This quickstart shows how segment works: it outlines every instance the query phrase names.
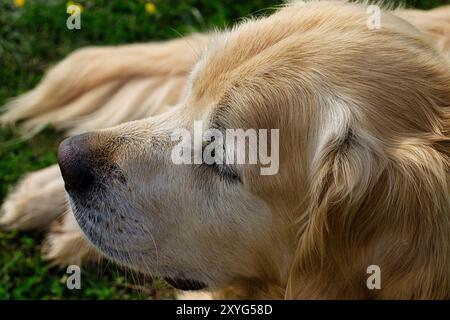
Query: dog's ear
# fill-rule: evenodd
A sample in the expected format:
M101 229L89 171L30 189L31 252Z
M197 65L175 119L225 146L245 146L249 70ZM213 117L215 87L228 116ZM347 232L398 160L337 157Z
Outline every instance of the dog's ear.
M371 297L374 293L366 288L367 269L371 264L379 265L384 273L384 282L391 282L391 288L405 286L403 292L428 292L429 288L417 288L422 285L411 277L407 285L386 275L398 275L398 270L402 270L402 280L420 271L426 273L433 259L437 277L424 282L431 286L438 280L440 270L436 265L443 265L442 258L450 247L442 241L442 228L448 228L450 205L448 199L448 159L445 152L434 146L433 138L428 139L429 143L406 139L397 145L388 145L369 135L367 130L360 130L352 125L353 121L341 117L321 135L311 169L310 188L306 213L301 213L298 245L291 269L286 292L286 298L334 298ZM421 246L425 243L433 250L442 254L441 258L434 258ZM448 145L448 139L441 135L439 139L446 139Z
M325 133L320 137L316 153L312 165L307 211L301 217L299 224L303 227L299 235L299 242L294 262L292 266L287 292L287 298L302 298L301 292L308 292L309 297L323 298L326 290L328 297L332 296L330 289L326 285L338 280L340 289L345 285L352 287L351 283L341 283L351 279L345 279L345 275L353 267L348 259L352 260L352 255L356 253L353 247L357 241L356 237L365 237L361 232L354 229L359 219L358 214L359 210L376 184L386 165L386 160L378 150L377 142L361 135L352 127L348 118L339 123L335 123L331 131ZM338 277L333 280L329 277Z

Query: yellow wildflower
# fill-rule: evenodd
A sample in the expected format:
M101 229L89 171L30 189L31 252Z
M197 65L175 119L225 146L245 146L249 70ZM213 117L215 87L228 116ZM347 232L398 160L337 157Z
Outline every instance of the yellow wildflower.
M155 13L156 11L156 5L152 2L147 2L145 5L145 9L148 14L150 14L150 15Z
M25 0L15 0L13 1L15 6L18 7L23 7L25 4Z

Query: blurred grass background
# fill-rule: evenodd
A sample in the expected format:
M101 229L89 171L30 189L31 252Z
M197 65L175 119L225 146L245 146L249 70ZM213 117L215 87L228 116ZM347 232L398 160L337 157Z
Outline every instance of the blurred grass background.
M194 32L227 27L244 17L271 13L274 7L284 2L279 0L155 0L151 2L144 0L77 0L83 9L81 16L81 30L67 30L66 25L66 7L70 2L59 0L0 0L0 105L4 104L7 99L18 95L34 87L38 82L47 68L77 48L90 45L111 45L174 38ZM125 271L110 263L99 266L88 266L82 268L82 290L68 290L65 283L66 277L65 269L51 268L40 257L40 242L43 234L36 233L0 232L0 299L141 299L170 298L173 292L162 280L141 279L137 281ZM19 136L14 129L0 129L0 203L22 175L29 171L40 169L56 162L56 148L61 136L50 127L28 141L13 142ZM449 3L449 0L386 0L386 2L426 9Z

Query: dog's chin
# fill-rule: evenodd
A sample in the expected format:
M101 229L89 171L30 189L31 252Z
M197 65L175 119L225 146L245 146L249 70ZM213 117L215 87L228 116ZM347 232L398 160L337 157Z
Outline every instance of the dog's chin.
M205 289L207 286L205 283L201 282L195 280L185 279L167 278L166 276L165 280L173 287L180 290L189 291Z

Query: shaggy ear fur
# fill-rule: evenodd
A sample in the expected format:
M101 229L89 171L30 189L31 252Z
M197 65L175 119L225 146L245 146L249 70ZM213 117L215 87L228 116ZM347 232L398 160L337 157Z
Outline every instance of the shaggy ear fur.
M401 136L399 129L397 136L381 141L358 128L351 114L339 117L334 114L335 123L329 123L313 163L309 201L310 205L301 222L305 227L299 233L299 243L287 286L286 298L343 299L347 298L446 299L450 290L450 276L448 269L450 254L450 200L449 196L450 140L450 111L447 105L441 105L437 109L429 108L430 130L415 138L413 133ZM381 267L381 290L369 290L366 285L367 269L371 264ZM446 87L447 95L450 102L450 87ZM415 115L404 115L404 120ZM341 112L346 107L340 106Z

